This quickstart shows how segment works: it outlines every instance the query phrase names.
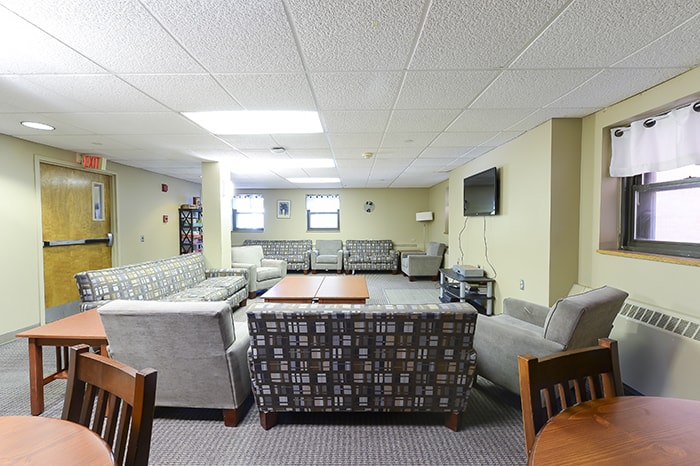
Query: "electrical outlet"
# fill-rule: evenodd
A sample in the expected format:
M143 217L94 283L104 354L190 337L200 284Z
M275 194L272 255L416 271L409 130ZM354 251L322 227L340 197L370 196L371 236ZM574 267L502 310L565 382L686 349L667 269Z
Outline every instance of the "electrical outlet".
M519 286L520 290L524 290L525 288L525 283L524 279L521 278L519 282Z

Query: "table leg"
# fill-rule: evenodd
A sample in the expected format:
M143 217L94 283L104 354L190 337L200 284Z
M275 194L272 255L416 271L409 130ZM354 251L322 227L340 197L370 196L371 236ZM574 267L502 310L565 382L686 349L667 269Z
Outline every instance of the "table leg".
M42 347L35 338L29 338L29 366L30 388L30 407L32 415L40 415L44 410L44 391L43 368L43 364Z

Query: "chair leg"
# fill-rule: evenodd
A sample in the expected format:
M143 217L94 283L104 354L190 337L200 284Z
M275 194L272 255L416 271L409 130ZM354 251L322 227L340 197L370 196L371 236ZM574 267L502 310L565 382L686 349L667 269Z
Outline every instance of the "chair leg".
M261 412L259 413L260 417L260 423L264 430L268 430L276 425L278 421L278 413L274 412Z
M235 409L223 409L223 417L225 426L230 427L236 427L239 421L240 407Z
M456 413L453 412L446 415L445 426L454 432L458 432L461 419L461 413Z
M255 299L257 295L258 294L254 291L250 291L249 294L249 299Z

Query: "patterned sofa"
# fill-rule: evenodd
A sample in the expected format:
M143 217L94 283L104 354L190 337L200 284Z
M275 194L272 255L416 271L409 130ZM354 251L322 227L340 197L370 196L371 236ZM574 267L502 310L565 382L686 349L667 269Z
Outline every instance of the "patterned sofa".
M312 240L255 240L245 239L242 246L259 245L263 248L264 259L269 259L286 260L288 271L301 271L305 274L308 274L310 269L310 253L312 249Z
M390 271L394 274L398 274L399 254L394 248L393 240L346 240L344 252L344 266L347 274L353 273L357 270Z
M203 253L192 253L167 258L105 269L80 272L74 275L81 298L81 310L87 310L117 299L136 300L189 301L225 301L233 308L245 304L248 297L248 280L244 272L231 269L217 269L205 270Z
M259 412L262 427L267 430L276 424L278 412L301 411L342 412L359 411L446 412L445 425L455 431L459 429L460 418L467 405L476 370L476 353L472 346L478 312L467 303L453 303L422 305L371 305L255 303L247 308L250 343L248 354L253 392Z

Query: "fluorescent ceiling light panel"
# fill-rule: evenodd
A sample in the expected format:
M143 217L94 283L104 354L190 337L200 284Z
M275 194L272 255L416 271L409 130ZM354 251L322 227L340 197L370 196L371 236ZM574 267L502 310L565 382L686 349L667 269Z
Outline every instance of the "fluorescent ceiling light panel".
M26 127L28 127L34 129L49 131L52 131L56 129L53 126L46 124L38 122L26 121L22 121L21 124Z
M311 111L211 111L209 112L182 112L184 116L214 134L223 135L268 134L290 134L319 133L323 132L318 113Z
M240 174L256 172L263 170L267 170L277 172L284 169L328 168L336 167L333 159L320 158L302 159L286 159L262 158L260 159L252 159L245 161L237 161L230 169L231 172Z
M340 179L331 177L326 178L320 177L315 178L313 177L308 177L304 178L286 178L289 182L297 184L324 183L326 184L331 183L340 183Z

